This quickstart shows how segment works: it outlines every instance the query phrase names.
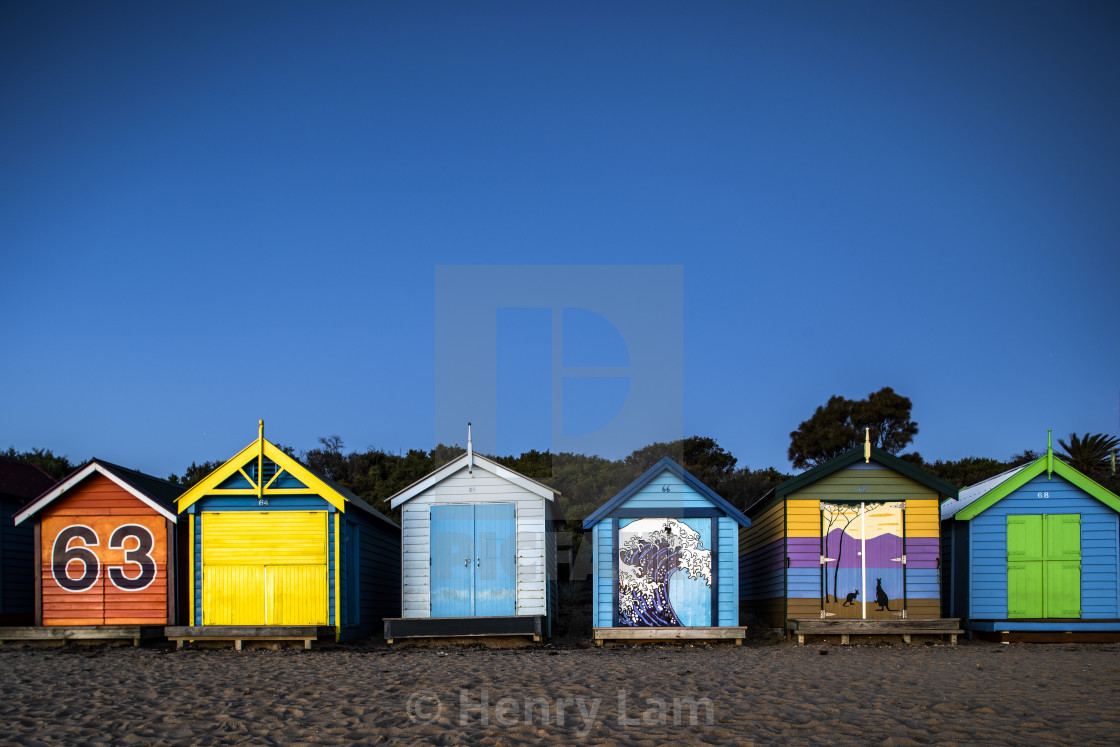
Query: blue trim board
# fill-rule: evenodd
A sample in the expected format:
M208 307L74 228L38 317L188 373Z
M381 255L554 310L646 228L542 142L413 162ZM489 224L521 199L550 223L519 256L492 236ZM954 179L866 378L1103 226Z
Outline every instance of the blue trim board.
M965 629L984 632L1019 631L1062 632L1109 632L1120 631L1120 620L1106 621L1078 620L1047 622L1029 622L1006 620L998 621L966 620L961 623Z
M719 518L711 518L711 542L712 546L711 569L711 619L710 624L713 628L719 625L719 604L720 598L719 589L719 557L720 551Z
M619 537L620 529L618 517L613 517L612 522L611 559L612 594L611 605L612 603L611 622L612 626L619 626L618 610L619 588L618 574L619 554Z
M196 505L205 511L249 511L258 512L281 511L322 511L326 507L333 511L338 509L324 499L316 495L270 496L266 498L268 505L260 505L258 495L219 496L209 495L202 498L189 508L194 509Z
M702 508L686 508L667 509L659 508L648 509L642 508L621 508L612 513L612 517L623 518L717 518L726 514L715 508L706 509Z
M588 517L583 523L583 529L589 529L608 515L614 515L615 510L641 490L644 486L663 472L667 470L742 526L750 528L751 522L746 516L669 457L664 457Z

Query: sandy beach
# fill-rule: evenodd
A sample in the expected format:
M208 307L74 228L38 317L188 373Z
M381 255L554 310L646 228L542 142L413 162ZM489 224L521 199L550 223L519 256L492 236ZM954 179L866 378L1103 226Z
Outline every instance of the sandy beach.
M508 744L619 744L652 747L670 741L682 744L1045 744L1116 745L1120 739L1120 644L1041 645L964 642L960 645L758 645L526 648L338 646L314 650L187 650L117 647L26 648L6 645L0 650L0 744L29 745L459 743Z

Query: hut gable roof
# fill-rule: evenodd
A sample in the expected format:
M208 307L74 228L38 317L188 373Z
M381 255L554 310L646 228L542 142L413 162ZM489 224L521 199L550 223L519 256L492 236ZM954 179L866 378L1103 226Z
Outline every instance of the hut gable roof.
M300 488L276 487L275 492L317 495L344 513L349 505L392 526L399 528L397 524L343 486L318 473L284 452L262 436L248 445L227 461L181 495L177 501L177 511L181 513L206 495L215 494L247 494L258 489L237 489L229 490L219 487L229 478L242 475L249 480L243 469L246 465L254 462L261 455L275 463L279 469L276 476L286 472L302 484ZM266 483L264 490L267 496L273 489Z
M473 468L482 470L516 485L551 502L561 495L559 491L474 452L473 457ZM472 454L465 453L452 461L390 497L390 505L394 509L462 470L468 467Z
M14 515L14 523L18 524L37 513L71 489L93 474L101 474L169 520L176 522L175 500L183 491L183 487L159 478L98 459L94 459L76 470L52 488L42 494Z
M8 457L0 456L0 495L7 495L24 501L35 498L55 484L55 479L36 465Z
M950 483L929 473L904 460L876 447L870 447L870 460L878 463L938 493L942 501L958 496L958 489ZM775 497L780 498L802 489L809 485L858 462L866 457L865 447L861 445L834 459L813 468L777 486L774 490Z
M646 485L667 470L744 527L751 527L751 521L741 512L669 457L664 457L588 517L583 523L584 530L590 529L601 520L606 517L636 494Z
M1120 513L1120 498L1073 467L1054 457L1051 450L1045 455L1027 465L1006 472L961 490L960 501L942 507L942 519L954 518L967 521L983 512L1002 499L1013 493L1044 472L1056 474L1114 510Z

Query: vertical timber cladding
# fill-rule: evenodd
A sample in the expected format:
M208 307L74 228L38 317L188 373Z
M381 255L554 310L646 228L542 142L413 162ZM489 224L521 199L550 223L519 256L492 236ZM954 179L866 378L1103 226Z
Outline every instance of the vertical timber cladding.
M202 604L204 625L328 625L328 515L325 511L229 512L202 513Z

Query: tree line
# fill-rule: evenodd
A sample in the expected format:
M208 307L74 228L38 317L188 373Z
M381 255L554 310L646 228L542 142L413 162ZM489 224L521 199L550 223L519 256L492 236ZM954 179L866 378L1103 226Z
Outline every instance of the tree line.
M499 463L558 490L569 530L580 533L582 520L664 456L670 456L735 507L744 511L791 475L771 467L755 468L739 464L738 459L710 437L692 436L677 441L649 444L618 460L572 453L530 450L519 455L490 457ZM896 455L961 488L1038 459L1040 452L1025 450L1002 460L982 456L926 462L918 452L902 453L919 429L910 417L911 401L886 387L860 401L834 396L790 434L789 460L799 469L819 465L863 443L867 433L875 446ZM399 512L390 507L388 498L464 453L463 447L441 444L428 451L417 449L395 454L375 449L346 452L343 441L334 435L320 438L316 448L298 453L290 446L276 446L316 472L340 484L383 513L399 521ZM1058 441L1059 457L1115 493L1120 491L1120 481L1112 470L1111 455L1120 443L1120 438L1101 434L1074 434ZM10 447L3 455L35 464L59 480L81 465L41 447L21 452ZM193 462L180 474L172 474L166 479L189 488L223 463L218 461Z

